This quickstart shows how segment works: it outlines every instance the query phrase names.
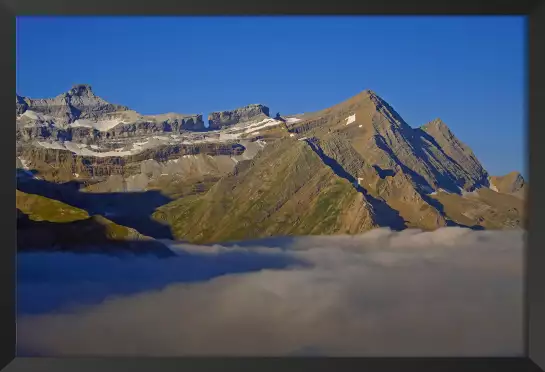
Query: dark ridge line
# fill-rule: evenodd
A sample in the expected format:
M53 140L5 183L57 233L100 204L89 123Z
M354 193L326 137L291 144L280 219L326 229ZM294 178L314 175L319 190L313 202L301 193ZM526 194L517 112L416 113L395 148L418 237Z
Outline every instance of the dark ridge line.
M377 135L377 146L389 154L394 161L401 167L402 171L410 176L413 181L418 185L422 183L431 189L431 185L420 175L409 168L404 164L398 158L385 143L384 139L381 135ZM453 226L469 228L475 230L482 230L482 226L478 225L471 226L460 224L452 220L447 216L442 203L426 194L420 187L415 187L415 189L424 201L436 209L445 220L448 226ZM459 194L460 190L457 190L457 194Z
M332 171L338 176L350 182L357 192L361 193L373 208L377 224L382 227L388 227L395 231L399 231L407 228L405 220L400 216L398 211L395 210L385 203L375 198L368 193L366 189L362 187L352 175L348 172L334 159L328 156L310 139L305 139L305 141L309 146Z
M445 157L458 166L460 165L454 159L444 152L444 150L437 142L434 137L420 128L413 129L421 142L423 142L422 139L423 138L428 141L440 151ZM483 169L485 173L485 178L482 179L476 182L478 184L468 191L472 191L481 187L489 187L490 185L488 179L489 175L487 171Z

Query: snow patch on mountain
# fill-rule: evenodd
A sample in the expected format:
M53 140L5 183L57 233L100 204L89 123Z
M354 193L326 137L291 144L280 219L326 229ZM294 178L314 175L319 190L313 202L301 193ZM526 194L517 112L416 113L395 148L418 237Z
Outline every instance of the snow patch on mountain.
M302 119L294 117L290 117L286 118L286 123L291 124L296 123L302 120Z
M489 188L494 191L497 192L499 192L498 188L494 185L491 179L489 177L489 186L490 184Z
M85 127L92 128L96 129L100 131L107 131L111 129L119 124L124 124L124 122L119 120L109 120L93 121L86 119L79 119L68 125L71 127Z
M38 141L37 143L41 146L45 148L53 149L64 150L66 149L63 145L57 142L46 142Z
M23 116L33 120L40 121L50 121L54 118L48 115L45 115L41 113L30 110L26 110L21 116L22 118Z
M354 114L350 116L346 119L347 121L346 125L348 125L354 122L355 122L356 118L356 115Z
M249 125L244 132L245 133L252 133L257 131L263 129L281 124L283 122L274 119L268 118L270 119L265 119L257 123Z
M89 149L85 147L82 147L78 144L70 141L66 141L62 143L56 142L43 142L39 141L38 144L43 147L51 149L66 150L70 151L75 154L85 156L106 157L125 156L134 155L142 150L138 149L124 150L123 148L105 152L96 152Z

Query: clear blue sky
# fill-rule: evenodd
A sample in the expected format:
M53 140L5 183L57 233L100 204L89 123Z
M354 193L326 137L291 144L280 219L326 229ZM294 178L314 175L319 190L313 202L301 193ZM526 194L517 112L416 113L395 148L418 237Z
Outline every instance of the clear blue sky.
M98 95L111 102L126 105L144 114L171 112L206 114L211 111L231 109L252 103L261 103L270 107L272 114L279 112L283 114L314 111L334 105L365 89L372 89L390 103L411 126L416 127L440 116L459 138L470 146L490 173L500 175L516 169L526 175L526 92L526 66L525 17L346 17L85 17L55 18L19 17L17 21L17 94L36 98L56 96L77 83L89 83Z

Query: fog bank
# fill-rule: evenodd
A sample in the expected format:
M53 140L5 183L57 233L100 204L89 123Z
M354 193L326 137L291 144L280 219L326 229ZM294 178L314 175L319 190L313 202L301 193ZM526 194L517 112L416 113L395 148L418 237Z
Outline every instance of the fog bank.
M180 257L168 259L146 257L134 258L63 254L19 254L18 259L18 347L20 352L43 356L114 355L166 356L197 355L457 356L520 356L523 351L523 233L519 231L474 231L458 228L444 228L431 232L408 230L397 233L382 228L355 236L304 237L271 239L236 245L199 246L187 244L171 244Z

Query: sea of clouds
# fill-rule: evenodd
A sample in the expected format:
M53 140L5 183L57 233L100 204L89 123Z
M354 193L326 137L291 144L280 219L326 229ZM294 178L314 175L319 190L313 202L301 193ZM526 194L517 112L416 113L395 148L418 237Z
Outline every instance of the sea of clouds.
M178 254L175 258L123 257L61 253L26 253L18 255L17 347L19 355L52 356L183 356L187 355L284 356L322 355L327 356L521 356L523 352L523 262L524 233L520 231L475 231L459 228L444 228L431 232L408 230L401 232L379 229L355 236L324 236L275 238L237 244L202 246L170 242L169 247Z

